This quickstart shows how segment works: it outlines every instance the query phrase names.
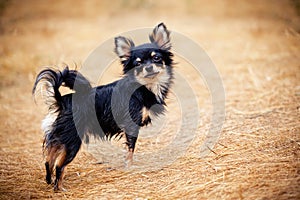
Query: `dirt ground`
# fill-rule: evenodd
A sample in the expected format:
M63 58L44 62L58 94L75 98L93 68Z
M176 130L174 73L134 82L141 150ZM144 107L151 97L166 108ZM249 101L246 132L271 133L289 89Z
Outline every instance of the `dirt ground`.
M117 1L73 1L69 0L59 1L10 1L0 0L0 122L0 199L60 198L109 199L300 199L300 40L300 32L299 1L276 0L272 1L265 0L187 1L154 1L150 0L136 1L121 0ZM34 78L42 66L60 65L64 63L80 66L94 49L103 42L123 32L143 27L152 27L162 21L166 23L169 29L182 33L200 45L207 53L215 64L224 84L226 99L226 118L219 140L208 156L199 157L199 149L209 128L212 106L210 93L201 77L195 78L193 72L184 61L177 58L178 63L175 68L178 73L184 75L194 89L200 113L196 135L184 154L173 162L158 169L139 170L96 164L97 159L88 151L83 148L67 169L64 185L68 192L53 193L53 186L48 186L45 181L44 160L42 153L42 143L43 135L40 129L40 123L45 113L33 100L31 93ZM152 138L143 137L138 140L136 154L142 155L175 138L162 134L159 141ZM177 118L180 114L175 96L171 93L166 117L170 123L166 132L171 133L176 129ZM120 68L106 75L104 83L119 77Z

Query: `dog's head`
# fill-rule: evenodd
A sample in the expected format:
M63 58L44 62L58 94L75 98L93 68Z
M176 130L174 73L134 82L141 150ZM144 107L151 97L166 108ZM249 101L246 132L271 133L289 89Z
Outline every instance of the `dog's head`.
M164 86L169 85L172 78L172 54L170 51L171 47L170 40L170 33L164 24L160 22L160 24L156 26L152 32L149 37L150 43L143 44L138 46L135 46L132 40L121 36L115 38L115 51L120 58L123 65L123 71L125 75L133 75L139 84L145 85L148 89L153 90L157 85Z

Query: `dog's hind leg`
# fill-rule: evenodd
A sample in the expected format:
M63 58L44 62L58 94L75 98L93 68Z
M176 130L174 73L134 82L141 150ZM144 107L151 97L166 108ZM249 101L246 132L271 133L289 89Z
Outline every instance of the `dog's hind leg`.
M80 148L81 144L81 140L79 139L78 141L74 141L75 144L71 144L73 145L70 147L66 147L65 145L59 156L57 161L55 169L56 169L56 177L54 185L54 190L57 191L59 190L66 191L63 187L62 183L63 181L65 167L74 159Z
M60 153L58 157L59 157L57 162L56 165L55 170L56 168L56 176L54 185L54 189L55 191L62 190L64 191L64 188L62 186L62 182L64 174L64 170L66 165L64 165L66 159L67 153L65 148L63 148L63 149Z
M53 171L54 165L59 154L59 152L61 148L60 146L52 146L48 148L47 149L47 153L45 165L46 171L46 180L47 184L51 184L51 179Z
M46 174L46 182L47 184L51 184L52 180L51 182L52 170L51 168L50 170L49 162L45 162Z

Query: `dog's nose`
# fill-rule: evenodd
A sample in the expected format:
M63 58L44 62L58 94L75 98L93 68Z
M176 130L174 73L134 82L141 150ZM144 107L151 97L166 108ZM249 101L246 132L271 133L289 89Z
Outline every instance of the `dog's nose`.
M145 70L148 72L152 72L153 70L153 66L151 65L147 66L146 66Z

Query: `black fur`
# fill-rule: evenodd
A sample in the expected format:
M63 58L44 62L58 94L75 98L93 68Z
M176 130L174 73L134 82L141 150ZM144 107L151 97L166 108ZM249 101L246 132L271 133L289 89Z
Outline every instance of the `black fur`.
M55 189L60 189L59 181L63 172L64 167L72 161L80 148L82 141L89 142L89 136L93 135L97 138L110 138L118 135L124 132L126 136L128 148L133 152L140 128L152 122L150 115L156 116L164 113L165 99L169 91L173 78L172 64L173 64L169 41L169 33L164 24L159 24L154 30L150 37L151 43L144 44L136 47L132 41L123 37L117 37L115 40L116 47L115 51L121 59L124 75L122 79L109 84L100 86L93 88L87 79L76 70L69 70L67 66L63 71L50 69L46 69L39 73L36 79L33 89L34 94L39 83L46 83L48 99L52 99L52 103L49 108L49 112L57 115L52 124L47 124L45 130L44 149L48 152L48 158L45 165L47 174L46 179L47 183L51 183L51 175L54 169L54 164L53 160L60 159L55 166L56 172ZM59 86L65 86L75 91L72 93L62 96L59 91ZM145 116L142 110L147 110L151 114ZM165 40L163 45L158 44L163 40ZM168 38L162 38L164 33ZM156 35L161 34L161 37Z

